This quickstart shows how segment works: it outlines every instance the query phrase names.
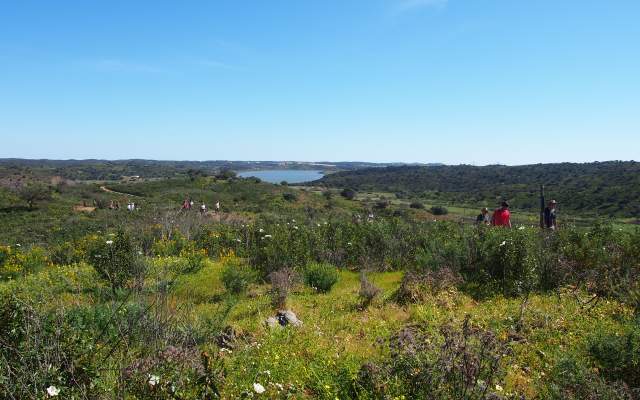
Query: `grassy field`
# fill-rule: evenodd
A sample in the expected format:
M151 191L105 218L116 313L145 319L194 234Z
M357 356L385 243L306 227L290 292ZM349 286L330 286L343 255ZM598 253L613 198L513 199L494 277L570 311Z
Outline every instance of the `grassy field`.
M48 398L51 390L63 399L209 399L213 398L336 399L635 399L640 385L640 279L640 231L593 221L591 226L565 224L559 231L539 231L535 215L517 215L515 229L498 229L466 223L476 215L464 207L449 206L449 215L436 216L424 209L409 208L410 199L399 199L386 193L361 193L354 202L343 198L337 190L324 191L267 184L251 180L223 180L203 177L127 183L99 183L65 187L31 209L18 205L8 192L3 194L0 265L0 398ZM122 193L134 194L139 211L111 210L99 204L93 212L79 212L76 206L118 200L124 206L132 197ZM220 214L178 210L186 197L211 205L220 200ZM270 326L265 321L289 310L303 323L299 327L280 319ZM391 203L382 208L376 206L383 198Z

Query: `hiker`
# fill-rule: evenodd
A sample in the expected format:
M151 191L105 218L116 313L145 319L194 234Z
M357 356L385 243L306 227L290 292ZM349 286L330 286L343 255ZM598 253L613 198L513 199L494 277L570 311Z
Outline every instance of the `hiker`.
M215 204L215 209L216 213L219 213L220 211L220 203L218 200Z
M190 208L190 204L188 200L186 199L185 199L182 204L182 209L185 210L189 210Z
M192 209L193 208L195 204L193 200L191 199L190 198L189 205L189 209Z
M207 208L204 202L203 202L200 208L201 213L204 213L202 214L206 213Z
M115 201L111 200L108 207L110 210L114 210L115 208L114 202Z
M509 205L507 201L502 201L500 208L496 209L493 214L491 222L493 226L502 226L511 228Z
M556 200L551 200L545 208L544 211L544 226L548 229L556 230L556 224L556 208L557 204Z
M485 207L481 209L481 213L477 216L476 220L476 224L480 225L481 224L489 225L491 222L491 217L490 217L488 208Z

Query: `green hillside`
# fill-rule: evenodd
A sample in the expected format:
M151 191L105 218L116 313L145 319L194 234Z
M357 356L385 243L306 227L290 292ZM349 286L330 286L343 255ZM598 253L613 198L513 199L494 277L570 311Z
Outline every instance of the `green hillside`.
M562 210L590 216L611 216L633 218L640 217L640 162L609 162L578 164L571 163L512 166L493 165L480 167L467 165L451 166L408 166L364 169L330 174L311 184L331 187L352 188L358 191L378 191L398 193L402 196L407 196L460 204L495 206L498 201L508 198L515 209L535 211L539 209L539 185L545 185L548 198L556 198Z

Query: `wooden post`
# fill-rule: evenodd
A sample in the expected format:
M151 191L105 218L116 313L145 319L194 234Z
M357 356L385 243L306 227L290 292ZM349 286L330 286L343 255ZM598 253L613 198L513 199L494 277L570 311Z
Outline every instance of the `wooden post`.
M544 214L545 206L546 206L545 202L544 185L540 185L540 228L545 228Z

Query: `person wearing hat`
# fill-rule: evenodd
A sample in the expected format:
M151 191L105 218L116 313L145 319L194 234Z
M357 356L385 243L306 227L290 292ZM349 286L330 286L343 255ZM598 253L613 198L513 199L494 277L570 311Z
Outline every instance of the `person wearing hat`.
M551 200L545 208L544 211L544 226L548 229L556 230L556 208L557 204L556 200Z
M511 228L509 205L507 201L503 201L500 208L496 209L493 214L492 221L492 226L502 226Z
M482 224L489 225L491 221L490 222L490 217L488 208L485 207L481 209L481 213L477 216L476 220L476 224L480 225Z

